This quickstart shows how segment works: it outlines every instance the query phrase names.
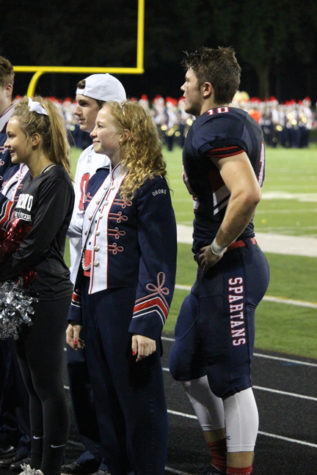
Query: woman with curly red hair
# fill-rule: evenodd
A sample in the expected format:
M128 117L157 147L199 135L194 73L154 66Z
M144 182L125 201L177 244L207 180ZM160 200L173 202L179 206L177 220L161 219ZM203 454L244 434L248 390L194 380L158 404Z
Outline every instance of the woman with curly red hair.
M82 230L82 263L78 273L66 341L75 349L85 346L89 371L93 388L104 458L112 475L132 472L145 475L163 475L167 448L167 415L160 358L161 351L161 332L167 317L174 289L176 261L176 225L168 186L165 178L166 168L156 127L151 117L139 104L128 102L123 103L107 102L98 113L95 128L91 134L95 152L107 154L111 162L111 170L100 169L89 182L87 192L88 197Z

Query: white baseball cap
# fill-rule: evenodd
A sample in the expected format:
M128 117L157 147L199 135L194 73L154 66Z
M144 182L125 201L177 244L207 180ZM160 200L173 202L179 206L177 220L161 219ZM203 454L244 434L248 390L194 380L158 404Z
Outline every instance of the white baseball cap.
M105 101L116 101L121 102L126 100L126 93L124 88L121 82L117 78L107 73L105 74L95 74L88 76L85 80L85 87L81 89L79 88L76 89L76 95L79 94L98 100Z

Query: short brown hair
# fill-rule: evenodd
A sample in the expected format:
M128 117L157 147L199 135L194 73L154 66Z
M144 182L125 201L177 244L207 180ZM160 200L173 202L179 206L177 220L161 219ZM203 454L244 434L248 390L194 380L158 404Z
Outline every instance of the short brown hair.
M216 103L223 104L231 102L235 92L239 89L241 69L236 58L234 49L230 47L219 47L215 49L206 47L202 47L192 53L184 52L185 56L182 62L183 66L187 69L191 68L197 77L200 86L205 82L210 82L214 89Z
M13 67L10 61L4 57L0 56L0 86L2 87L6 87L10 83L13 87L14 81L14 74Z

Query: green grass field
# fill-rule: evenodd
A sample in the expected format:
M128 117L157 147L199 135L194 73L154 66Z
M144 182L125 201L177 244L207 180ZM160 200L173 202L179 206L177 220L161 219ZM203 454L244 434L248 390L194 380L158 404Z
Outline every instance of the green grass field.
M255 221L255 227L258 232L302 236L317 237L317 148L310 148L305 150L291 149L267 149L266 179L264 184L262 200L259 204ZM307 357L317 358L317 309L288 304L263 301L258 307L256 315L256 348ZM281 298L317 303L317 258L291 256L279 254L266 254L271 268L271 280L267 295ZM168 169L168 179L172 192L172 199L178 224L191 225L193 217L192 201L182 181L181 149L177 147L171 153L164 149L164 155ZM176 284L189 286L194 282L196 267L191 254L190 245L179 244ZM169 317L165 327L165 334L172 334L179 309L187 291L176 289ZM74 170L80 150L72 149L72 164Z
M301 149L276 149L268 148L266 155L266 177L263 189L262 199L257 209L255 221L256 230L260 232L317 237L317 148ZM165 158L168 164L169 182L173 192L173 202L178 224L191 225L193 217L191 199L183 184L181 176L181 151L178 147L172 152L165 152Z

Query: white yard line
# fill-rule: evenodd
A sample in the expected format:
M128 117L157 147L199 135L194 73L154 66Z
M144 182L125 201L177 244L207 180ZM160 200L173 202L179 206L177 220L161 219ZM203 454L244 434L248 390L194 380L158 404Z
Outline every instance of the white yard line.
M276 434L269 433L261 431L259 431L258 434L261 435L272 438L281 440L292 443L306 446L314 448L317 448L317 444L311 443L310 442L291 438ZM197 420L197 416L189 414L180 412L178 411L168 410L167 412L172 415L190 419L194 419Z
M255 357L274 360L288 363L292 364L297 365L312 367L317 367L317 363L313 363L301 360L300 360L289 358L258 353L256 352L252 354ZM165 341L170 342L174 342L176 338L170 337L162 336L162 340Z
M297 393L295 393L274 389L255 385L254 384L253 389L260 391L269 392L275 394L277 394L283 396L287 396L291 397L305 400L315 402L317 402L317 397L309 396Z
M317 202L317 193L300 193L278 192L272 191L270 192L263 192L262 195L261 199L266 200L296 200L302 202Z
M256 238L259 245L264 252L274 253L288 255L293 255L313 257L317 257L317 239L309 237L293 236L265 233L256 233ZM179 225L177 226L178 240L181 243L192 244L192 226Z
M275 356L254 352L253 356L260 358L268 359L272 360L279 361L291 364L305 366L317 368L317 363L315 363L289 358Z
M313 308L317 309L317 303L298 300L283 298L285 297L264 296L263 300L282 304L293 305L302 307ZM191 286L185 285L181 285L177 284L176 283L175 288L179 290L184 290L189 292L191 288Z
M279 303L304 307L317 309L317 303L310 302L298 300L284 298L282 297L264 296L263 300Z
M293 397L294 398L301 399L314 402L317 402L317 397L309 396L302 394L285 391L280 390L271 388L258 386L254 385L255 386L252 386L255 390L267 392L280 395L283 396ZM165 367L161 367L163 371L169 373L169 368Z

